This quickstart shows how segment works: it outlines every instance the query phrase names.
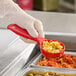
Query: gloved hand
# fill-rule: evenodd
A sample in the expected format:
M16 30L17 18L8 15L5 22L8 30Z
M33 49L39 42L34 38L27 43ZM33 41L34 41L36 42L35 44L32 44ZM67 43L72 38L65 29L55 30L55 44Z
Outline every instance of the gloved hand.
M41 36L39 37L44 37L43 30L43 26L41 21L36 19L33 17L24 12L21 8L18 8L20 7L11 0L0 0L0 6L1 4L0 9L0 16L5 17L13 21L14 23L27 30L31 36L36 37ZM24 39L23 37L22 39ZM26 41L26 40L25 39L25 41Z

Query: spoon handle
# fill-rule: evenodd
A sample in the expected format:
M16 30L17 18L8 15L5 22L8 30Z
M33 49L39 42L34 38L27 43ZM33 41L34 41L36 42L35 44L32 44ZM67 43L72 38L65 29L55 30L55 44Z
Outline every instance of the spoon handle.
M35 38L30 35L27 31L27 30L22 28L15 24L11 24L6 27L18 35L28 39L33 40L37 42L38 42L38 38Z

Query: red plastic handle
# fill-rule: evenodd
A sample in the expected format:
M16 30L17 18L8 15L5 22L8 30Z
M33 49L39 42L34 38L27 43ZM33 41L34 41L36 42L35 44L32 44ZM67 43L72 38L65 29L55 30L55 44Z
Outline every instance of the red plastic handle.
M11 24L6 27L18 35L23 37L26 38L33 40L39 43L38 38L35 38L31 36L30 35L27 31L27 30L24 29L15 24Z

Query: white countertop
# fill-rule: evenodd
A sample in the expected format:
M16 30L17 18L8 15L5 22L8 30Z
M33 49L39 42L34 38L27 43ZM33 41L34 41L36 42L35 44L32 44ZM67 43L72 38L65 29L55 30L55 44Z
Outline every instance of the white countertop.
M4 51L7 47L8 49L9 44L17 38L18 38L18 36L10 31L8 30L6 30L0 29L0 54L2 50L3 53L3 49Z
M19 36L18 36L12 32L8 30L0 29L0 76L5 76L1 74L5 73L7 71L9 71L7 70L15 64L17 64L17 62L15 61L19 60L20 57L22 57L22 62L18 63L21 64L17 66L19 66L15 72L21 67L25 64L28 59L30 54L31 54L32 50L32 48L36 45L34 44L28 44L24 42L20 39L19 40ZM30 49L30 47L32 47L31 50ZM25 49L29 48L28 50ZM29 49L30 51L28 51ZM24 53L24 57L23 55ZM16 70L16 67L15 68Z

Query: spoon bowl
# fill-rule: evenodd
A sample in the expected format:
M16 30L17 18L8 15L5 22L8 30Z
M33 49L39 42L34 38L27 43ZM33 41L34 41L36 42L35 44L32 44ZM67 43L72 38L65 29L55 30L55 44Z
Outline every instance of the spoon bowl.
M53 40L51 41L59 42L62 47L63 45L63 50L61 52L57 53L50 53L44 50L42 46L40 46L42 54L46 57L49 58L55 58L60 57L64 54L65 48L64 44L59 41L55 40ZM46 40L49 41L51 40Z

